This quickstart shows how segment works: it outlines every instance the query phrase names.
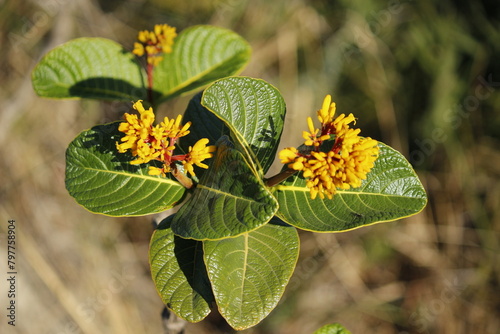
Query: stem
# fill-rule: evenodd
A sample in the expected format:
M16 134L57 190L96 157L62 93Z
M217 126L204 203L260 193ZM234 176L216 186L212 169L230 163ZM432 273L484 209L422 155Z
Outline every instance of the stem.
M297 172L297 171L290 168L287 169L265 180L265 185L269 187L272 187L280 183L289 177Z
M179 171L179 169L174 167L171 172L172 174L177 180L180 183L187 189L191 189L193 186L193 180L183 173Z

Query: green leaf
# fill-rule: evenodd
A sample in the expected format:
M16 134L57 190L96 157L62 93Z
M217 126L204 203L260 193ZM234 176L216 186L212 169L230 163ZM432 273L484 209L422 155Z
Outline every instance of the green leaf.
M52 50L38 63L32 74L33 88L39 96L54 98L86 98L130 101L147 100L147 74L137 57L114 41L102 38L80 38L68 42ZM175 40L172 53L164 54L164 58L154 70L153 77L153 91L155 104L206 85L217 79L238 73L249 60L251 49L248 43L239 35L229 30L211 26L195 26L182 31Z
M181 138L178 143L180 148L184 153L188 152L190 146L192 146L199 140L203 138L209 138L209 145L214 145L220 137L230 135L230 131L220 119L201 105L201 99L202 93L198 93L189 102L183 117L183 123L191 122L190 131L189 135ZM201 177L207 170L195 167L197 177L201 178Z
M299 247L299 239L296 229L274 218L271 222L254 231L242 235L238 237L215 241L203 241L205 261L215 297L219 310L222 315L232 327L238 330L249 328L262 320L274 309L281 297L297 262Z
M229 130L221 120L211 112L201 105L201 99L202 93L198 93L189 102L183 117L183 123L191 122L190 131L189 135L184 137L180 138L179 145L186 153L189 146L193 146L199 139L208 138L211 144L215 144L219 138L225 135L229 135L230 134Z
M226 123L233 133L233 138L239 143L249 160L254 162L257 173L264 175L274 160L282 131L286 109L284 100L277 89L263 80L244 77L228 77L215 82L205 90L202 99L202 104Z
M185 188L171 179L148 175L148 168L147 164L139 165L132 165L128 163L133 159L130 154L117 153L116 144L124 134L118 131L119 122L103 125L99 125L81 133L71 142L66 152L66 187L71 195L83 206L92 212L115 216L133 216L150 214L163 211L173 206L182 198Z
M289 178L281 185L276 186L274 194L278 200L280 208L277 215L288 223L302 229L319 232L331 232L348 230L380 222L385 222L402 218L413 215L419 212L425 207L427 200L425 191L417 176L408 161L397 151L384 144L380 143L380 156L376 161L374 167L363 182L361 187L348 190L339 190L332 200L316 198L312 201L305 180L300 173Z
M173 216L169 216L160 223L153 235L150 243L149 256L152 277L158 292L165 305L181 318L191 322L197 322L205 318L210 312L210 305L214 300L203 257L203 247L202 242L193 240L183 239L174 235L170 227Z
M337 323L333 324L325 325L313 333L315 334L351 334L351 332L346 329L341 325Z
M85 98L119 100L127 101L145 99L146 93L144 72L133 54L124 49L121 45L110 40L102 38L78 38L55 48L42 58L32 73L32 82L35 91L39 96L53 98Z
M238 73L248 63L251 52L249 44L240 36L232 31L217 27L201 25L183 30L174 41L172 53L165 54L163 59L155 70L153 78L155 90L161 93L160 101L170 98L206 85L217 79Z
M172 224L172 231L181 237L200 240L209 240L220 239L239 235L256 229L270 220L277 210L277 202L259 178L254 175L241 153L233 148L226 136L217 142L218 147L215 156L209 161L209 169L203 175L190 198L180 209L174 218Z

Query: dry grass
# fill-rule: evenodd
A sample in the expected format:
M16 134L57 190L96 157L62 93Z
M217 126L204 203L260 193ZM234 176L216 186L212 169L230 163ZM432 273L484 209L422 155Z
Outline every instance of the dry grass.
M0 267L5 274L6 228L8 218L18 223L18 326L7 326L3 314L0 321L0 333L39 334L80 333L161 333L161 304L148 273L147 246L153 229L150 218L112 218L89 213L75 203L64 188L64 152L68 143L83 129L120 117L108 104L85 101L56 101L37 98L31 90L30 73L39 58L55 45L79 36L102 36L130 45L137 30L151 27L154 23L167 22L181 29L193 24L207 23L232 28L249 40L255 50L250 64L243 74L263 78L278 87L287 101L288 115L282 146L295 145L300 140L292 129L303 130L305 117L318 108L325 94L332 93L341 112L355 112L364 133L400 149L413 163L430 196L427 208L418 216L339 234L301 233L301 259L281 304L263 323L245 333L311 333L325 323L339 322L355 333L498 333L500 326L500 268L498 259L500 224L500 154L499 149L500 69L495 61L500 57L498 4L485 8L481 2L465 3L456 8L449 0L436 5L431 1L339 1L336 5L326 1L185 1L171 6L170 2L131 0L125 2L48 0L46 1L4 1L1 6L0 101L0 173L2 180L0 196ZM216 315L206 321L187 326L187 333L231 333ZM0 308L5 311L7 296L1 283ZM176 112L183 111L185 100L168 105Z

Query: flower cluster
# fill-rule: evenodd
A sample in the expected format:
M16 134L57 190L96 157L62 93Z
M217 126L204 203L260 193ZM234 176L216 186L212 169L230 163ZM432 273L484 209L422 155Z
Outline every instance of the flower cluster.
M139 115L125 113L125 121L120 124L118 130L126 134L121 139L121 143L116 143L118 152L125 153L128 149L136 159L130 162L132 164L138 164L147 163L153 160L161 161L163 164L161 168L149 166L149 175L160 175L164 176L176 168L176 163L182 163L184 170L195 176L193 164L204 169L209 167L201 161L212 157L216 147L207 145L209 141L206 137L197 141L189 150L187 154L178 155L174 155L175 145L178 139L189 134L190 122L181 125L182 118L181 114L174 119L164 118L164 121L157 125L153 125L155 118L152 108L146 109L143 107L141 99L132 105L139 113Z
M342 114L334 119L336 108L335 103L331 103L331 95L326 95L321 109L317 111L318 118L321 123L321 129L316 129L310 116L307 120L309 131L303 131L304 145L308 148L300 151L293 147L286 148L279 153L280 160L290 168L294 170L303 172L303 176L307 179L306 184L310 191L311 198L315 199L318 195L322 199L326 197L332 200L337 188L347 189L360 187L362 182L373 166L379 154L378 142L368 137L359 137L360 129L350 129L349 124L356 121L352 113L347 116Z
M139 42L135 42L133 53L140 57L146 54L148 64L155 66L162 60L161 53L168 53L172 52L172 46L174 42L174 39L177 35L175 26L174 28L166 24L155 25L154 30L150 31L145 30L138 33L138 38Z

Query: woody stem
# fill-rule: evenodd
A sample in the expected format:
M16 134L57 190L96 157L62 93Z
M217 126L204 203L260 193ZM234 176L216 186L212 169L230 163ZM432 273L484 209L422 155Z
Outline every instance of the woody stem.
M264 182L266 186L271 187L272 187L280 183L289 177L297 172L297 171L290 168L289 168L285 170L284 170L277 174L269 178L265 179L265 181Z
M177 168L175 168L172 170L172 174L177 180L177 181L187 189L191 189L193 186L194 185L192 179L190 178L182 172Z

